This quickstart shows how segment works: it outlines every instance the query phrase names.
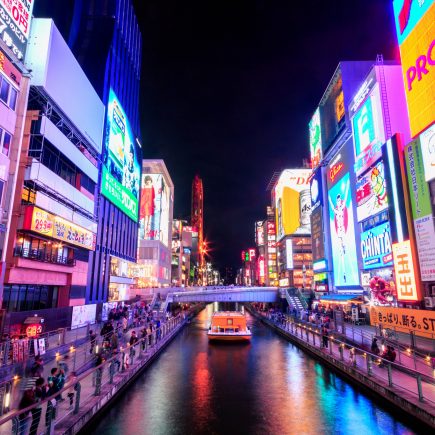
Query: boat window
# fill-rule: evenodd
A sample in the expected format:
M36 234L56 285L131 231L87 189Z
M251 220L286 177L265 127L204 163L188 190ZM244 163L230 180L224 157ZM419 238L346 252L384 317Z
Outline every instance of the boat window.
M228 333L233 333L234 331L234 329L232 328L228 328L224 331Z
M235 332L238 333L239 332L239 328L235 328Z

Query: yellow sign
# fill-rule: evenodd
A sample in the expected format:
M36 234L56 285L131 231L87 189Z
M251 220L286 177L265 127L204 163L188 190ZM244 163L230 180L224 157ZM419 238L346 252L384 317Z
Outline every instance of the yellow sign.
M435 333L435 311L423 310L417 310L401 308L373 306L370 309L370 321L371 325L381 325L385 328L393 328L405 332L415 331L416 334L426 336Z
M30 226L28 226L25 222L24 227L45 236L50 237L90 250L94 250L95 248L96 237L94 233L67 220L47 212L35 206L28 208L26 214L31 213Z
M409 240L402 242L393 244L393 251L395 275L396 281L397 295L398 301L418 301L418 296L417 285L415 277L414 263L411 246L411 242Z
M403 76L405 87L411 131L411 136L415 137L435 121L435 12L435 4L434 2L400 46Z

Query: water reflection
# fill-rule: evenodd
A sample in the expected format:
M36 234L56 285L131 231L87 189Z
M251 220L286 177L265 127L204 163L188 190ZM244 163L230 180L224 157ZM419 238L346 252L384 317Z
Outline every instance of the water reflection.
M206 333L212 313L216 307L211 303L171 344L161 356L135 384L104 418L95 430L99 435L120 433L164 435L187 434L393 434L410 434L414 432L405 425L396 421L394 417L302 351L250 317L247 321L253 332L251 343L247 345L229 343L209 344Z

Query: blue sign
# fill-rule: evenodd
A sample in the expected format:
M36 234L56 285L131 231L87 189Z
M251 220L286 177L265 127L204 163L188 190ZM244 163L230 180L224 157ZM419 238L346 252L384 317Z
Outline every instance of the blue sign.
M391 239L390 224L387 222L362 233L361 236L361 251L363 262L363 267L365 270L393 266L392 244Z
M370 145L372 144L376 137L372 103L370 96L364 103L355 115L352 121L353 123L354 134L355 148L355 155L358 156Z
M318 170L314 172L310 180L310 184L311 206L311 211L315 210L318 206L323 206L323 191L322 172L320 167Z

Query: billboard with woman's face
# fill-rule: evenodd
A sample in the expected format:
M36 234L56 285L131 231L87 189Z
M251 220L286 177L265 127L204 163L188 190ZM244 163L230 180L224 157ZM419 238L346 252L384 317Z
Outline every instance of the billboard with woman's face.
M160 240L166 246L168 246L169 240L169 222L170 200L170 191L169 187L166 183L162 174L142 174L142 180L140 206L140 230L139 237L145 240Z

